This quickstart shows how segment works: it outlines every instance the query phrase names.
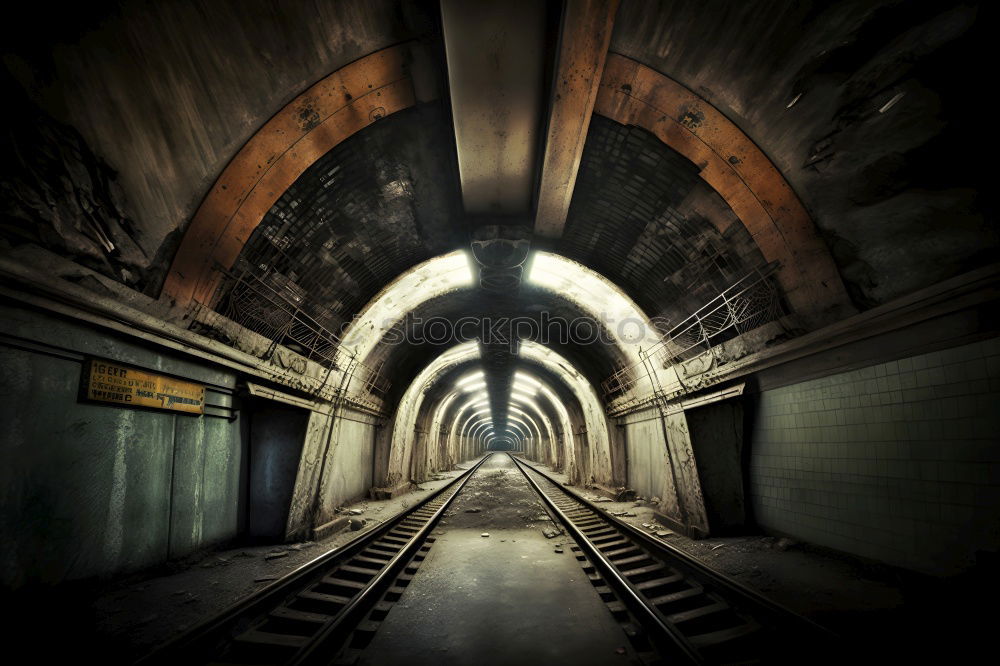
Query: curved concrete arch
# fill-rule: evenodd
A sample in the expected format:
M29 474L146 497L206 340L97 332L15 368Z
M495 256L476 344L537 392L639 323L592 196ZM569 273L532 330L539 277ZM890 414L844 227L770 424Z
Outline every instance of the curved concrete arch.
M488 407L484 407L475 411L463 424L461 431L461 437L471 437L474 430L479 427L492 422L492 416ZM459 414L463 413L460 410Z
M474 438L482 434L487 430L492 427L492 419L487 417L474 423L466 436Z
M610 430L602 403L590 382L562 357L551 350L533 342L525 341L521 346L520 355L545 367L568 383L576 396L583 412L585 427L585 440L578 446L566 447L572 458L567 461L567 471L575 482L593 481L611 487L616 486L623 471L619 453L613 453Z
M544 430L536 422L535 426L539 433L540 438L553 438L553 432L550 419L548 415L541 407L535 403L530 404L518 402L514 404L518 409L522 409L527 415L527 410L524 410L523 407L528 407L542 423Z
M543 430L534 417L525 410L517 407L512 407L510 412L525 418L535 431L535 440L532 447L528 451L528 455L538 460L541 447L547 439L551 439L551 425L546 416L539 410L534 407L529 407L547 429Z
M509 430L512 427L516 428L521 433L522 437L526 440L532 437L532 431L528 424L519 419L513 418L508 416L508 422L507 426Z
M347 353L363 361L367 360L376 348L384 344L401 344L406 341L389 335L400 321L424 303L456 290L469 287L473 284L473 273L468 254L463 251L455 251L426 260L399 276L380 291L354 319L342 337L341 346Z
M448 449L445 438L441 436L445 427L444 416L449 408L459 396L459 392L451 392L435 406L430 422L429 432L432 439L431 443L436 447L439 469L452 469L457 462L452 451Z
M473 455L475 451L469 450L468 445L471 440L469 429L481 422L486 423L490 418L485 411L481 411L479 420L468 416L468 411L477 405L484 406L488 401L470 398L464 401L458 400L464 393L455 387L438 397L434 406L429 408L436 412L432 423L439 424L429 429L433 436L438 438L437 445L441 450L447 450L452 458L452 465ZM546 453L546 462L554 462L560 459L560 452L556 450L560 435L572 431L571 419L560 397L546 384L523 371L519 371L522 375L528 374L531 381L538 385L540 391L544 393L553 413L553 417L560 425L561 433L553 426L545 415L549 437L549 448ZM443 367L434 376L439 380L447 374L447 369ZM455 357L468 359L479 358L468 350L465 355ZM456 381L457 385L475 373L468 373ZM440 460L446 460L447 456L442 456ZM431 387L425 387L429 394Z
M490 433L493 426L491 422L485 422L475 427L470 433L470 437L476 438L474 437L484 436Z
M366 307L344 337L344 342L358 358L366 358L381 344L390 344L395 341L382 339L404 315L425 301L466 285L472 277L467 257L462 252L454 252L424 262L390 284ZM621 456L612 451L612 440L602 404L589 381L565 357L535 341L525 340L521 346L520 357L546 369L569 387L580 407L583 421L578 431L564 430L564 438L573 440L573 446L565 446L566 468L581 481L593 480L612 487L620 475L614 462ZM648 331L653 330L648 318L623 292L601 276L579 264L553 254L537 252L531 267L531 278L544 288L570 296L586 312L598 319L610 319L626 325L611 331L614 344L638 361ZM414 459L408 450L408 437L415 431L427 391L434 382L454 366L477 359L480 353L475 342L469 341L446 350L423 369L407 388L399 404L388 444L384 473L378 478L386 488L404 479L405 461ZM455 414L449 444L432 439L440 436L436 428L428 429L430 442L423 445L434 450L444 447L467 454L469 418L461 422L468 407L468 402ZM539 426L535 423L536 439L544 440ZM611 470L596 478L591 470Z
M521 440L516 437L506 436L493 436L489 439L484 441L483 446L483 451L488 451L492 445L493 442L498 441L510 442L515 443L516 441L516 445L519 449L521 442Z
M419 45L414 41L383 49L359 59L332 73L302 93L265 123L235 156L213 185L189 224L165 280L161 293L183 308L196 301L210 306L225 271L231 268L254 230L281 195L317 160L338 144L381 118L414 105L418 99L411 73L413 59L419 56Z
M559 467L560 432L568 432L572 430L568 415L559 412L554 404L549 406L555 413L551 415L543 411L542 416L549 437L538 450L538 460L555 469Z
M810 328L853 313L853 308L831 255L805 208L780 172L757 145L731 121L707 101L664 74L622 55L609 53L593 111L622 124L643 127L699 167L701 177L722 197L748 230L767 261L780 263L777 278L790 305Z
M508 419L513 420L530 428L536 438L541 439L542 435L541 430L530 414L518 408L509 409ZM514 413L514 416L509 415Z
M404 340L392 336L399 333L397 325L406 315L432 299L471 286L473 273L467 253L456 251L426 261L400 276L386 287L372 300L352 323L343 337L342 346L347 355L365 362L383 345L404 344ZM531 278L542 288L567 298L584 314L598 321L612 321L609 331L616 358L624 358L631 364L640 363L642 347L651 345L654 329L646 316L625 293L603 277L580 264L551 253L537 252L531 264ZM387 462L375 479L385 487L391 487L406 476L403 469L405 444L400 438L415 425L422 399L414 392L427 384L430 376L449 367L448 358L452 365L478 357L478 350L472 341L455 346L434 360L410 385L399 402L407 411L397 411ZM590 415L586 428L602 449L607 449L605 428L596 428L592 410L585 410ZM551 367L573 367L560 356L561 362ZM430 437L437 437L437 431L430 431ZM449 445L438 443L438 448Z
M467 405L458 408L455 413L450 419L451 423L451 428L450 433L446 436L449 447L460 452L459 457L466 459L471 457L472 453L467 446L468 440L463 435L469 421L467 419L461 426L459 425L465 412L469 407Z
M457 365L478 358L478 346L473 342L458 345L444 352L424 368L407 389L397 408L392 428L389 434L388 451L380 458L386 460L385 467L376 477L377 482L388 488L392 488L405 478L409 478L404 469L407 459L413 460L413 455L408 456L410 439L415 431L417 422L425 396L425 390L435 378Z
M544 381L531 373L520 370L538 384L540 393L551 406L561 427L561 434L549 425L549 448L546 453L547 463L557 465L561 462L566 469L584 471L592 468L600 459L615 460L619 457L612 454L609 430L599 398L586 378L581 374L561 355L534 342L526 341L521 348L522 359L531 365L537 365L561 380L579 405L582 419L582 428L588 439L588 458L586 462L579 459L583 451L577 451L575 446L566 445L560 457L559 444L560 435L566 441L580 436L580 432L574 432L572 420L561 397ZM452 415L443 418L445 422L451 421L450 446L457 450L465 446L470 438L469 430L476 421L474 417L486 415L489 410L479 410L470 416L466 414L476 402L470 399ZM601 478L596 481L610 485L616 480L613 475L607 479ZM536 424L534 428L539 439L544 440L541 427ZM471 456L474 452L466 450L466 455ZM452 401L453 408L457 401Z
M607 341L628 364L641 362L639 351L654 344L658 339L655 328L646 315L627 294L607 279L583 265L553 253L539 251L534 253L529 269L529 279L539 288L567 299L579 310L581 315L597 322L610 323L607 332L611 337ZM403 343L396 327L406 316L428 302L460 289L472 287L473 275L470 259L464 251L456 251L427 260L398 277L381 291L359 314L343 334L342 349L366 364L380 345Z
M616 346L628 364L641 362L640 350L656 344L660 337L649 318L643 311L622 289L600 274L575 261L554 253L540 251L533 253L528 266L527 280L536 286L558 294L578 307L583 314L605 326L610 339L606 341Z
M546 452L547 458L543 461L555 469L563 469L562 448L560 438L568 436L572 431L572 423L567 409L563 402L543 378L534 377L531 373L522 369L515 372L515 381L519 375L525 375L538 385L538 393L549 405L554 412L560 427L561 432L552 427L549 446Z

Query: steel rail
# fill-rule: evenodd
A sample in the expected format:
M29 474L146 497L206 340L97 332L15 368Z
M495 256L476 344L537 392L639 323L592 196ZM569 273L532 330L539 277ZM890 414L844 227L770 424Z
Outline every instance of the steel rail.
M341 628L347 612L353 617L372 606L376 587L381 595L386 581L398 575L412 559L449 506L475 472L493 454L488 454L459 476L408 510L380 526L361 534L342 545L304 564L256 593L237 602L207 621L160 646L136 661L137 666L171 666L209 662L235 639L237 631L242 630L321 578L326 574L357 557L374 544L380 541L433 502L451 493L401 549L390 558L385 564L349 602L339 609L331 621L313 636L314 641L290 658L297 660L305 649L314 655L315 640L330 640L332 627ZM285 660L275 663L307 663Z
M328 662L342 643L335 639L340 635L346 635L362 617L380 598L387 582L391 582L410 561L472 476L493 454L489 453L448 487L456 485L455 489L402 550L393 557L388 564L377 573L366 588L352 598L351 602L340 611L337 616L315 635L313 641L288 662L289 666L305 666Z
M748 615L752 621L759 622L762 631L779 631L783 645L792 644L792 650L777 650L780 663L787 659L792 663L800 662L802 654L788 655L797 646L807 649L812 663L834 663L837 650L837 638L833 633L709 567L680 549L650 536L629 524L609 515L606 511L563 487L556 480L524 461L510 456L534 489L542 496L579 544L619 591L629 607L642 608L633 611L642 623L648 619L655 630L666 629L666 637L678 640L690 649L681 651L687 653L692 663L714 663L713 659L705 658L704 649L720 648L725 644L697 645L670 623L665 621L650 599L638 590L622 571L575 522L589 522L582 519L575 520L559 507L532 477L529 471L548 482L559 493L592 514L591 524L600 521L619 533L632 546L616 546L622 550L631 547L650 556L646 559L657 561L677 571L689 582L704 585L704 593L718 596L740 615ZM583 528L595 533L596 527Z
M554 513L580 547L584 550L591 562L600 569L605 579L644 626L652 626L671 641L667 645L660 641L657 647L668 651L670 657L681 659L687 664L701 664L705 663L699 654L676 628L665 622L650 607L601 552L541 488L522 466L524 463L514 456L507 453L530 485Z

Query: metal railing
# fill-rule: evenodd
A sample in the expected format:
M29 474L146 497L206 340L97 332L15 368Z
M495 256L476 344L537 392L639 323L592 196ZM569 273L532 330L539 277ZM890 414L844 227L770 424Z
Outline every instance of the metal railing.
M327 367L342 367L338 349L341 341L334 333L320 324L297 303L268 283L250 272L245 271L240 274L230 276L228 291L216 309L222 315L239 325L268 339L272 343L267 355L271 355L279 344L287 347L307 358Z
M669 331L660 342L647 351L648 356L666 364L687 360L708 350L717 344L758 327L779 317L781 312L778 294L768 278L771 271L755 270L742 278Z
M384 372L384 362L380 362L375 368L370 368L363 364L359 363L361 370L365 373L364 382L364 390L373 395L383 398L385 397L391 384Z
M772 266L749 273L671 329L654 345L642 354L647 359L664 367L691 359L736 336L748 332L780 317L782 313L780 296L768 278L775 268ZM649 373L645 360L631 366L623 367L602 382L605 400L609 401L633 388L642 376Z
M636 366L627 366L621 368L602 382L602 389L606 399L618 395L623 394L632 388L638 382L638 376L635 371Z
M239 275L230 275L226 291L214 308L195 302L191 311L192 329L267 361L273 361L279 345L328 369L325 377L302 377L314 385L312 392L319 397L346 393L348 387L328 383L332 370L341 370L350 375L348 383L357 386L355 379L361 382L361 391L351 394L349 399L375 409L381 409L379 401L387 395L391 384L384 370L384 361L373 368L357 360L352 351L342 349L340 339L306 312L295 300L255 275L245 272ZM282 362L282 368L291 367ZM366 394L377 399L367 399Z

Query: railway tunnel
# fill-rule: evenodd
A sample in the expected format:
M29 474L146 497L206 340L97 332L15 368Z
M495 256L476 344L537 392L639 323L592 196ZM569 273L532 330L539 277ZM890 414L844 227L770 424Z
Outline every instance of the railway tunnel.
M581 663L966 663L989 643L1000 546L1000 355L996 210L989 186L995 135L983 73L997 14L990 3L904 0L809 2L638 0L247 0L122 1L29 7L2 27L4 114L0 241L0 489L0 557L7 646L41 663L86 655L106 663L437 664Z

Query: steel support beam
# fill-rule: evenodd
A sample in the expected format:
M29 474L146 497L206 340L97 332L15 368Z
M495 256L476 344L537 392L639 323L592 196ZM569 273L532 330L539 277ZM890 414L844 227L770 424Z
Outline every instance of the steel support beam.
M558 59L554 77L534 229L537 236L555 239L562 235L574 189L581 158L601 80L619 1L615 0L566 0L561 23Z

